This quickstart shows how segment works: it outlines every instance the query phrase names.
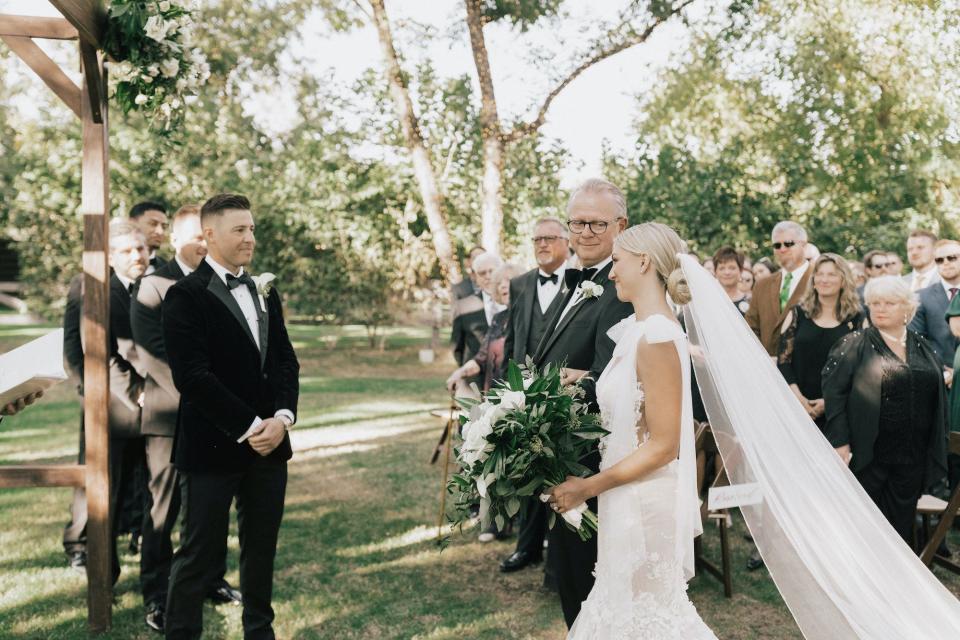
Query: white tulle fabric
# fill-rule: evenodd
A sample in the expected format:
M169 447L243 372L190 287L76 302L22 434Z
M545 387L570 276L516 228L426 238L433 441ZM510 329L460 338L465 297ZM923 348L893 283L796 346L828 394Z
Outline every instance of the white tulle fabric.
M740 508L771 575L806 639L811 640L955 640L960 637L960 603L919 560L887 522L796 400L768 355L714 278L688 255L679 256L693 299L684 309L697 379L714 434L732 484L759 483L764 497L762 504Z
M632 315L611 329L608 335L617 343L612 359L597 382L597 395L605 428L611 432L601 440L602 471L642 447L647 438L643 418L645 397L636 375L636 345L643 336L649 343L674 342L681 363L683 391L680 457L647 477L605 492L598 497L598 558L595 570L596 582L567 638L575 640L715 640L687 597L686 580L693 576L693 538L701 532L695 481L695 450L690 389L690 363L686 336L675 322L657 314L639 323Z

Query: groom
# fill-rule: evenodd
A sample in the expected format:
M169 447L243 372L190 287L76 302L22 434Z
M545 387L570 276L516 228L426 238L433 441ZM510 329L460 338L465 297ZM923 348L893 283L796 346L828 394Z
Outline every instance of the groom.
M609 280L614 237L627 227L625 198L619 188L606 180L590 178L573 192L567 207L567 226L575 237L576 252L583 270L569 269L564 273L567 290L562 306L554 314L533 358L537 367L564 363L564 380L571 383L584 374L582 385L586 393L585 399L596 410L595 383L611 358L615 344L607 335L608 329L633 312L632 306L617 299L614 283ZM572 625L594 583L593 572L597 557L596 538L585 541L558 520L549 534L548 568L557 580L565 620L568 627ZM582 462L594 472L599 472L599 452L595 451ZM595 512L597 507L594 498L589 505ZM598 286L583 285L587 280Z
M202 607L207 588L218 576L227 543L230 504L236 495L240 542L240 584L243 595L242 621L245 639L274 639L271 599L274 561L287 481L287 461L292 454L287 430L294 424L297 405L299 365L285 327L278 290L260 290L245 269L251 262L256 244L250 202L241 195L221 194L211 198L201 207L201 224L209 253L196 270L169 289L162 309L165 346L175 386L181 394L173 457L179 477L184 518L180 546L173 559L167 602L166 638L171 639L198 639L202 631Z

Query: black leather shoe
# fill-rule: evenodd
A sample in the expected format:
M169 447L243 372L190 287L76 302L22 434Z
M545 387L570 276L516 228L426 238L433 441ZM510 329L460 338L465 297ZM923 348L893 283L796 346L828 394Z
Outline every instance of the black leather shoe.
M242 596L240 591L232 588L225 583L220 586L208 594L208 599L216 604L233 604L238 605L242 604Z
M86 564L86 553L82 551L77 551L75 552L71 552L67 554L69 567L81 571L85 572Z
M542 556L535 556L523 551L516 551L500 563L500 571L507 573L517 571L531 565L536 565L542 561Z
M152 603L146 606L146 612L145 621L147 626L158 633L164 633L165 617L165 612L163 606L157 603Z
M755 550L748 559L746 565L747 571L754 571L764 567L764 562L757 551Z
M139 553L140 545L139 543L140 539L137 535L132 534L128 546L128 551L129 555L135 556Z

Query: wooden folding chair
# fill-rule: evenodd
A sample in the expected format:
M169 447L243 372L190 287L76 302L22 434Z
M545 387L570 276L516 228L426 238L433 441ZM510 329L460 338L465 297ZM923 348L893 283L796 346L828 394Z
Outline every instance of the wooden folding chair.
M707 498L710 487L728 486L729 482L712 432L707 422L697 424L696 438L697 485L701 500L701 519L706 533L708 522L717 522L720 534L721 559L719 567L705 557L703 553L702 536L695 539L695 563L698 570L702 569L723 583L725 597L732 598L732 582L731 557L729 539L729 525L730 517L727 509L709 511ZM714 455L714 477L712 482L707 482L707 457L711 451Z
M935 563L955 573L960 574L960 565L937 553L938 549L949 531L960 508L960 484L953 491L948 502L931 495L923 495L918 502L917 512L921 515L924 535L926 542L920 556L922 561L929 567ZM960 433L952 432L949 435L948 450L951 454L960 455ZM931 520L933 516L939 517L939 523L931 533Z

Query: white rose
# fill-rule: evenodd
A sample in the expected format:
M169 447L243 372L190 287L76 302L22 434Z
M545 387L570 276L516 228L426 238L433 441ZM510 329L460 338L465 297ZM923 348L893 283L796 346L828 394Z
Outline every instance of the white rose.
M169 10L170 8L170 4L169 0L161 0L163 1L159 2L159 7L160 11L165 12Z
M142 94L138 94L135 98L134 101L136 105L142 105L148 102L149 98L145 95L141 93Z
M156 77L160 72L160 68L158 64L154 63L147 67L147 73L152 77Z
M523 391L505 391L501 397L500 407L505 411L515 410L513 409L522 410L525 406L525 395Z
M160 15L154 15L149 18L145 24L144 29L146 36L158 42L163 42L168 32L169 27L167 22Z
M160 70L165 78L174 78L179 71L180 65L179 61L174 58L170 58L163 61L160 65Z
M141 74L140 78L143 82L147 84L151 84L153 81L153 77L147 74Z

